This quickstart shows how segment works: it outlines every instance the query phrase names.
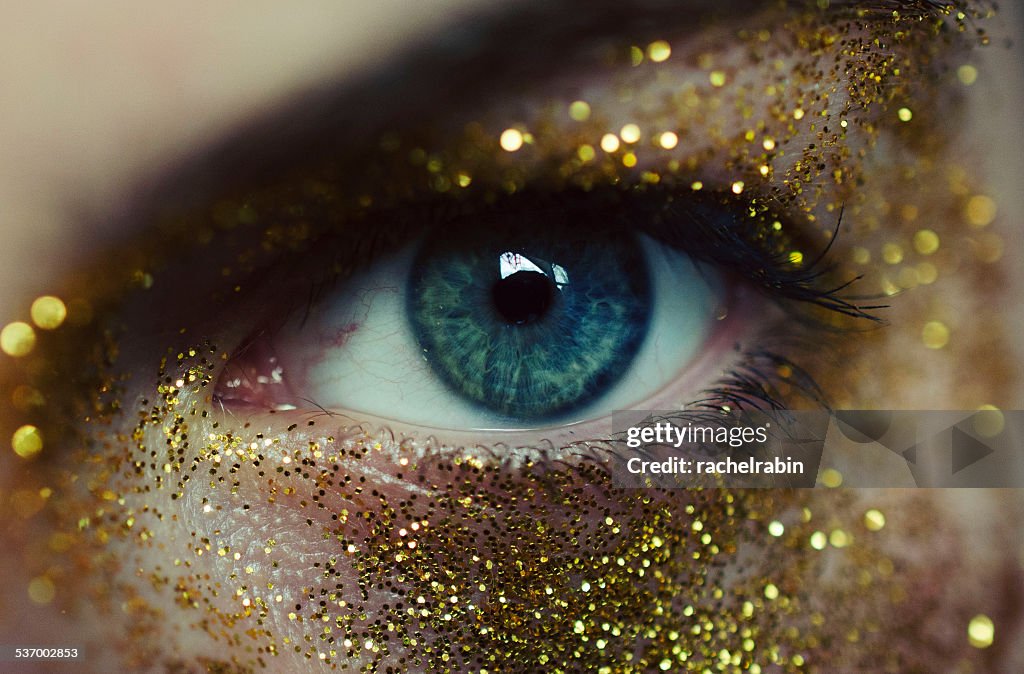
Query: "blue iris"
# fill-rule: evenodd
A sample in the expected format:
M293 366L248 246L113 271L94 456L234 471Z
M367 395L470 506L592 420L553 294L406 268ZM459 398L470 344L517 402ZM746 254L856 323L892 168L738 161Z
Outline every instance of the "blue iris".
M651 310L651 292L645 256L635 236L598 227L584 228L552 222L526 225L519 219L435 231L418 252L409 282L408 315L414 333L432 369L456 395L501 415L520 421L545 421L570 413L603 394L627 371L647 332Z

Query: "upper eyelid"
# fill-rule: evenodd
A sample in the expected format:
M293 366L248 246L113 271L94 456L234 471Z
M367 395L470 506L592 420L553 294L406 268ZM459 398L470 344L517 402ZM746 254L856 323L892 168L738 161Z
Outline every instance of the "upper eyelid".
M224 191L233 191L331 151L358 154L375 150L359 146L359 138L371 137L389 124L399 128L415 120L421 113L444 103L437 90L468 90L479 85L494 89L502 76L508 80L546 73L557 54L560 69L599 61L599 55L585 47L565 49L574 39L587 46L624 30L632 30L636 39L673 36L681 40L710 22L709 15L726 22L765 5L754 0L732 0L709 9L707 0L650 0L633 5L614 2L587 3L585 10L570 3L522 3L501 12L480 12L446 28L443 35L428 35L381 65L379 69L350 82L326 81L316 88L297 95L282 108L240 126L198 152L160 170L152 182L129 192L114 217L119 223L117 231L130 233L166 210L166 204L198 204ZM869 4L880 12L893 8L927 14L938 7L912 0L883 0ZM833 2L830 11L868 6L859 2ZM697 12L701 21L692 21Z

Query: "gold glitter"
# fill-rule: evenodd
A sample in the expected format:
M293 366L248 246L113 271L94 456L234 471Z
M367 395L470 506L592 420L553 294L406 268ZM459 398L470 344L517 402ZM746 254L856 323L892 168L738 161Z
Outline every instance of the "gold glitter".
M777 520L773 520L768 526L768 530L769 534L775 537L781 537L785 531L785 528L783 524Z
M883 513L876 509L868 509L863 516L865 527L871 531L880 531L886 525L886 519Z
M659 143L662 148L667 149L671 149L676 147L678 143L678 136L674 132L668 131L661 134L659 138Z
M577 154L580 160L584 162L588 162L594 159L595 155L595 151L593 147L589 144L585 144L578 147Z
M132 274L132 283L138 287L147 290L152 289L154 282L154 278L151 273L141 269L136 269Z
M849 545L851 536L841 529L835 529L829 533L829 544L836 548L843 548Z
M823 531L816 531L810 536L809 540L810 546L814 549L819 551L824 550L827 544L827 538Z
M628 152L622 156L622 164L626 167L630 168L635 167L638 161L636 155L632 152Z
M913 117L913 113L909 108L903 107L898 110L897 115L901 122L907 122L911 121Z
M957 77L961 83L967 86L973 85L976 81L978 77L978 72L975 66L968 64L963 64L957 70Z
M764 589L764 596L770 600L774 600L778 598L780 593L777 586L772 583L768 583Z
M913 239L913 244L916 251L922 255L930 255L936 252L939 248L940 243L938 235L933 231L926 228L915 233Z
M994 622L987 616L983 614L978 614L971 618L967 628L968 640L971 646L979 649L988 648L994 642L995 630Z
M663 40L659 40L651 43L648 47L647 54L651 61L658 63L666 61L671 56L671 48L668 42Z
M36 341L36 336L32 327L24 322L16 321L6 325L0 332L0 350L13 357L22 357L28 355L34 348Z
M633 123L630 123L623 126L619 134L623 142L631 144L640 141L641 133L639 126Z
M703 183L700 181L694 181L691 185L691 189L694 191L700 191L703 187Z
M500 145L505 151L512 152L518 151L522 147L524 140L523 135L518 129L510 128L502 132L500 139Z
M736 195L742 194L744 190L745 185L743 181L736 181L732 183L731 190Z
M39 328L50 330L58 328L64 321L67 315L67 309L64 303L58 298L54 296L40 296L31 304L30 314L33 321Z
M42 605L48 604L53 601L56 593L56 589L54 584L47 576L39 576L32 579L29 583L27 589L27 593L31 601L34 603Z
M613 153L618 150L620 146L620 142L617 136L611 133L606 133L602 138L600 142L601 149L608 153Z
M709 80L712 86L717 87L722 87L726 85L727 79L726 73L722 71L712 71L709 75Z
M791 251L788 255L788 260L790 264L800 266L803 262L803 253L799 251Z
M796 108L793 112L793 118L798 121L802 119L805 115L805 111L801 108Z
M590 118L591 112L591 107L586 101L578 100L571 103L569 107L569 115L571 119L580 122L585 122Z
M972 426L975 432L982 437L989 438L993 438L1001 434L1004 429L1005 423L1004 415L998 407L989 404L985 404L977 408L977 412L972 418Z
M836 488L842 485L843 479L841 472L833 468L827 468L821 472L821 481L824 486L831 488Z
M636 46L630 46L630 55L631 65L634 67L639 66L643 61L644 55L643 51L640 47Z
M967 202L964 213L968 223L973 227L978 228L985 227L992 223L997 214L997 204L992 198L986 195L974 195Z
M764 139L762 143L762 147L767 151L771 151L775 149L776 145L775 140L769 137Z
M882 250L882 258L887 264L894 265L901 263L903 260L904 255L902 247L899 245L891 242L883 245Z
M928 321L925 325L922 331L922 340L925 346L930 349L940 349L946 346L950 337L950 332L947 326L943 323L939 321Z
M15 453L19 456L26 459L33 457L41 451L43 447L43 441L42 436L38 428L32 425L23 425L16 430L12 437L12 447Z

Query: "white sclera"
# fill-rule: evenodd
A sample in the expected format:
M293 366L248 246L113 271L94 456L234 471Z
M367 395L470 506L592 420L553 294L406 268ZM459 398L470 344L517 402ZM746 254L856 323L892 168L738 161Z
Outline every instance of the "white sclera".
M647 335L627 372L602 395L562 418L538 424L508 419L463 400L434 374L415 338L406 315L406 285L418 244L411 244L394 254L377 259L366 269L341 283L335 292L312 307L302 326L294 319L275 337L274 345L285 376L295 394L331 410L361 413L424 427L457 430L486 429L520 429L564 424L601 417L616 409L628 409L646 401L671 382L699 354L715 323L714 313L722 301L722 289L710 268L695 263L685 254L641 236L652 283L652 312Z

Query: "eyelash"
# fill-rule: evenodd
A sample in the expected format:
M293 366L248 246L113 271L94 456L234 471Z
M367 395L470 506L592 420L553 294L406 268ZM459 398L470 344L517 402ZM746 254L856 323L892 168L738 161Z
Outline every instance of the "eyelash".
M349 237L329 233L315 238L309 247L348 252L328 254L327 273L309 280L304 304L272 319L279 327L298 310L305 316L356 268L371 264L376 257L433 228L444 231L460 220L499 211L504 218L539 218L548 211L569 209L588 216L583 219L647 235L694 258L714 265L726 274L760 290L785 309L791 322L794 317L802 335L812 330L837 331L835 326L815 316L815 309L853 319L880 322L871 312L885 305L859 304L860 299L843 296L859 276L840 283L831 282L836 272L827 262L843 218L839 213L830 243L806 264L793 263L786 251L796 246L807 248L798 240L801 228L774 214L758 199L715 190L645 186L599 187L588 190L569 189L558 191L524 190L483 206L472 195L405 205L385 212L370 210L349 226ZM799 352L803 340L795 334L776 339L778 351L761 348L743 353L739 362L690 406L699 409L785 409L783 389L818 406L827 406L826 397L811 375L782 352ZM287 254L286 271L309 277L304 255ZM264 324L234 352L243 353L256 338L273 338L276 328ZM358 237L360 249L357 255L350 251L351 236Z

